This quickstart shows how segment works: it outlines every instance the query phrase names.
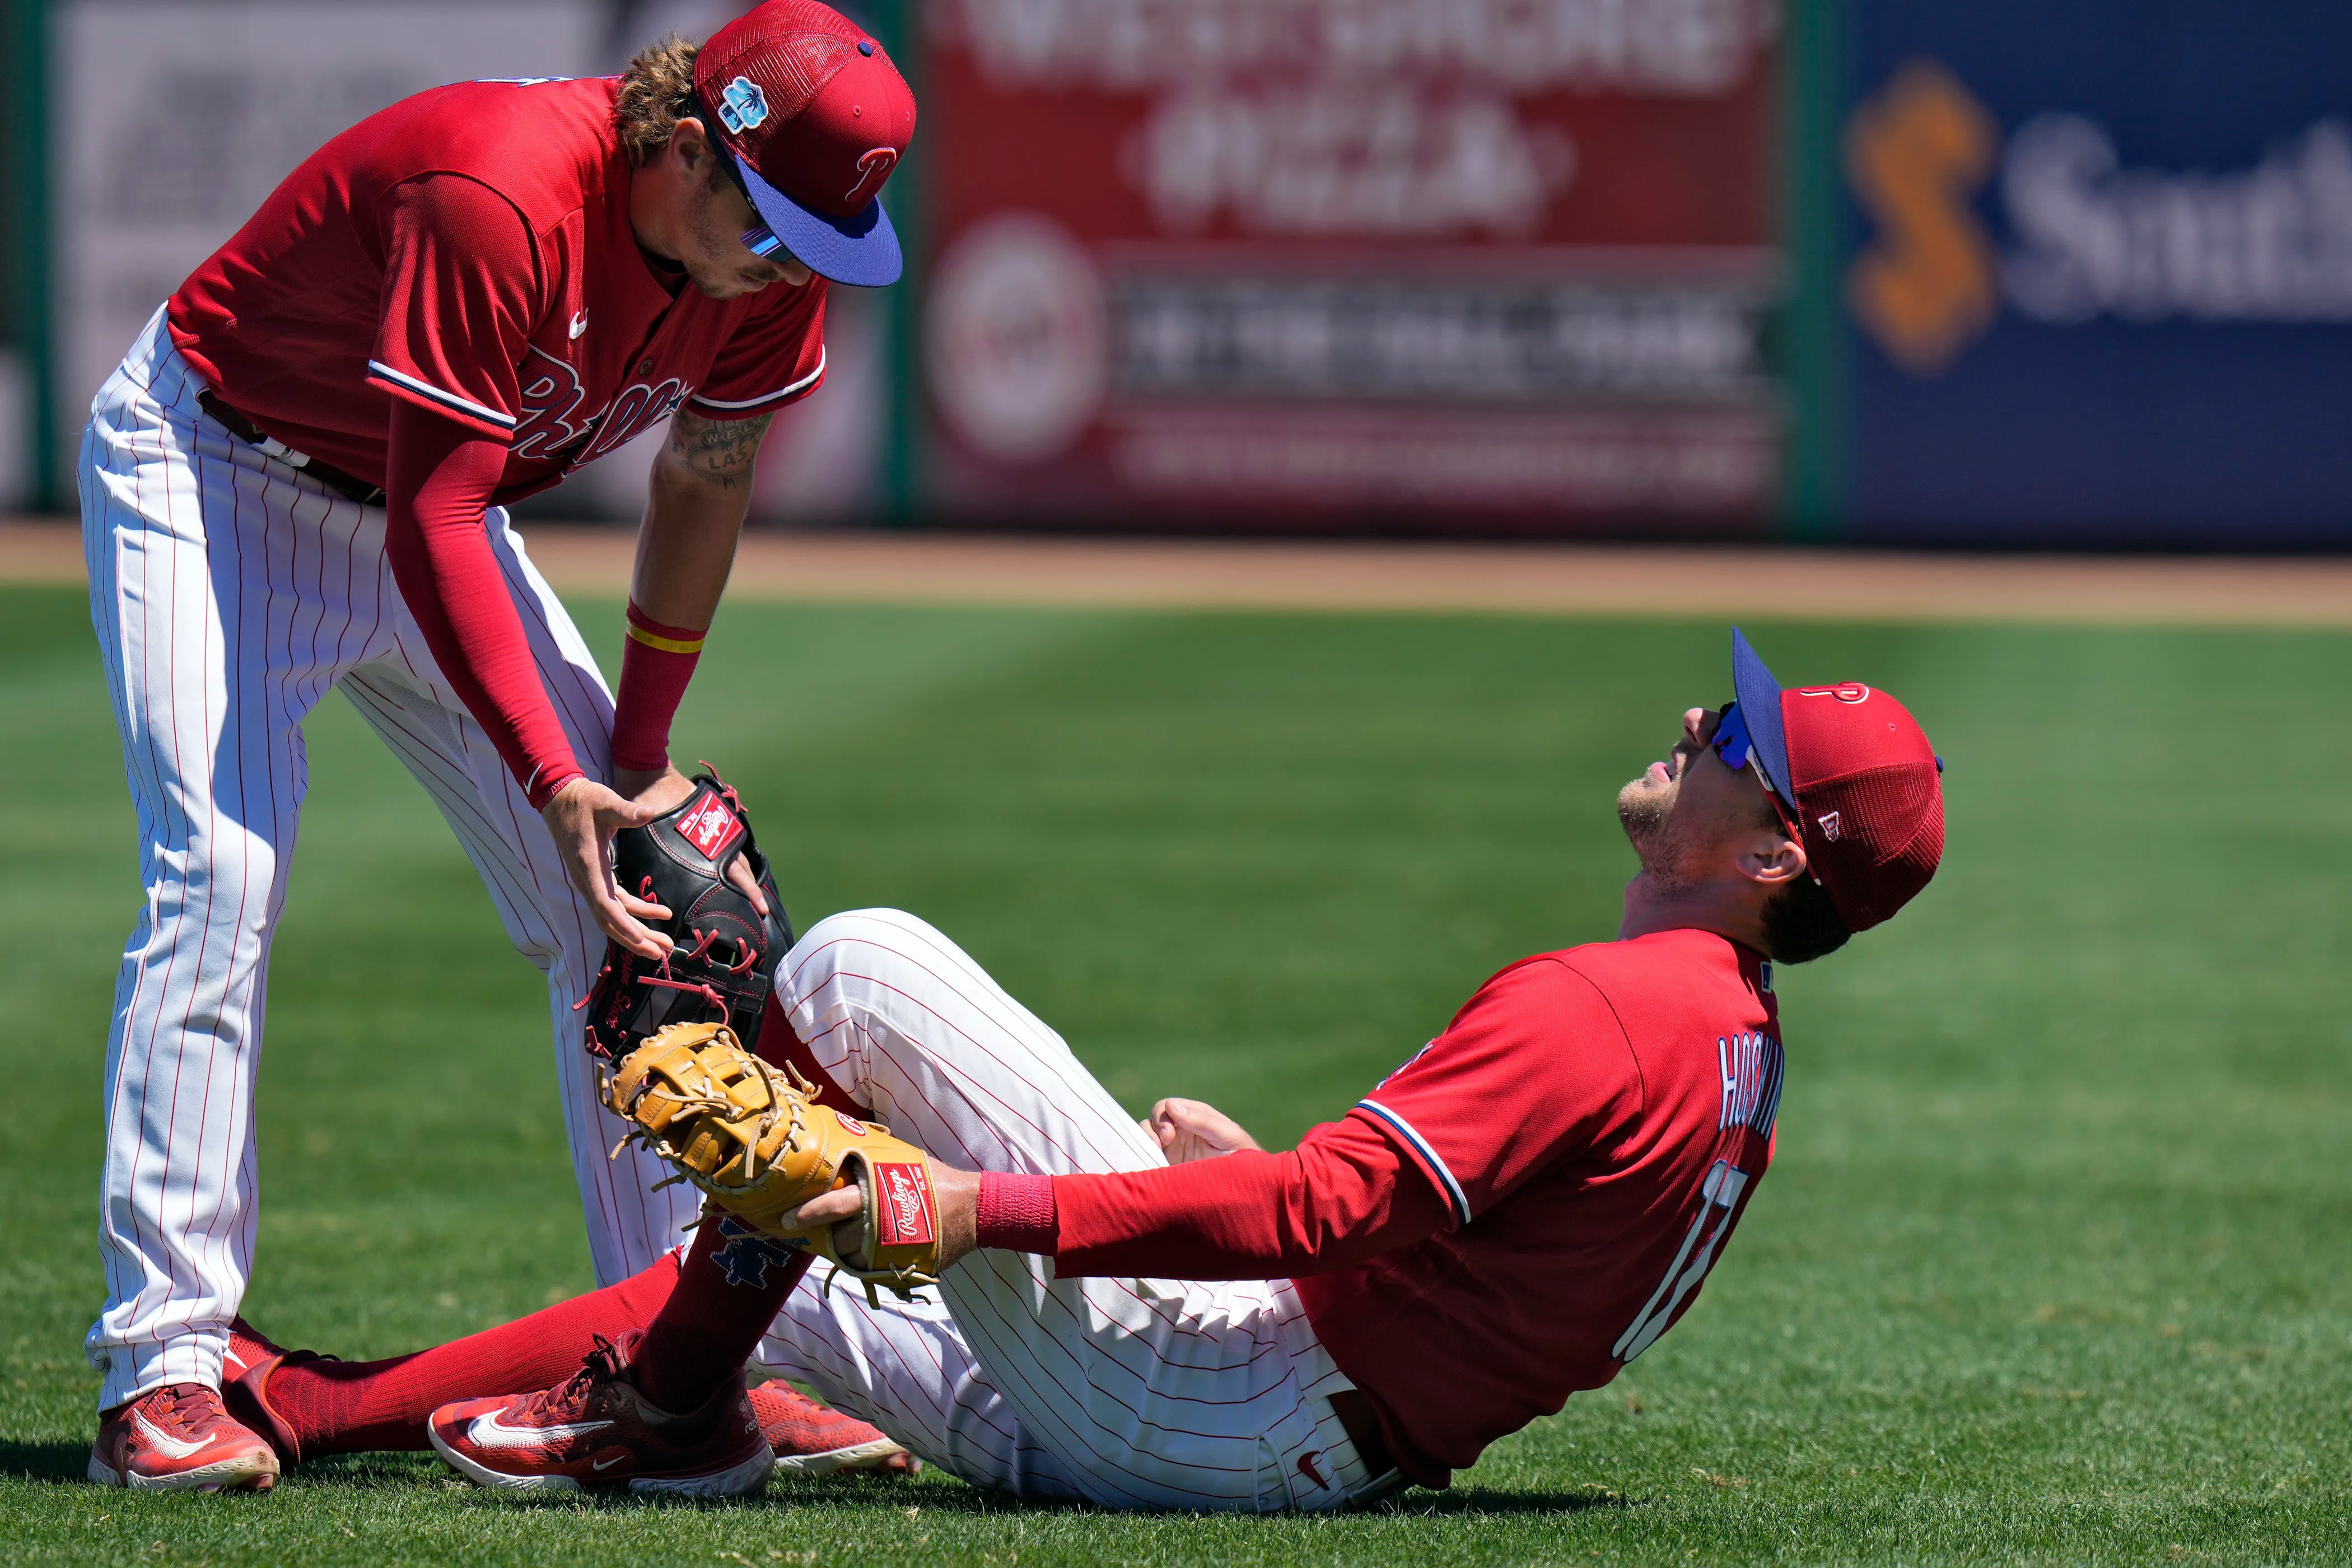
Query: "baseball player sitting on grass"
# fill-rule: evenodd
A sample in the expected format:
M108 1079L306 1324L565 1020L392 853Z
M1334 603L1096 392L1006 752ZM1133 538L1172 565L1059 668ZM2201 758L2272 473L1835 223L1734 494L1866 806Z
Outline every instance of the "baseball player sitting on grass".
M1271 1153L1208 1106L1169 1100L1139 1127L1059 1040L938 931L906 913L869 910L824 920L781 960L758 1058L712 1023L660 1029L617 1066L604 1095L710 1202L691 1246L631 1280L466 1340L391 1362L349 1364L284 1351L241 1328L230 1404L288 1459L369 1447L436 1447L458 1472L488 1487L730 1495L758 1489L776 1463L743 1384L745 1363L798 1380L973 1485L1122 1508L1327 1510L1413 1483L1442 1488L1491 1442L1612 1379L1688 1310L1769 1163L1783 1064L1771 964L1812 960L1892 915L1932 878L1944 839L1939 763L1910 714L1888 694L1859 684L1783 689L1735 631L1732 704L1685 713L1673 751L1619 792L1618 814L1638 856L1617 939L1523 959L1486 982L1434 1040L1293 1152ZM795 1289L814 1254L845 1264L866 1288Z
M108 1039L101 1244L108 1297L85 1346L102 1376L91 1479L141 1489L268 1488L278 1471L269 1443L227 1416L218 1395L252 1257L257 1198L253 1115L269 949L285 895L307 781L302 721L337 687L432 796L478 871L513 944L546 975L558 1078L597 1279L620 1282L660 1258L695 1208L648 1152L606 1161L619 1129L602 1109L583 1034L631 1045L612 980L646 965L719 995L740 975L751 985L741 1031L751 1044L773 961L792 942L730 796L669 766L667 734L719 600L751 497L754 455L775 414L822 381L828 288L894 280L900 253L877 195L913 132L913 96L866 29L813 0L767 0L698 47L673 38L642 51L620 78L476 81L433 89L394 104L322 146L163 305L93 402L79 475L91 601L139 823L145 907L124 952ZM667 426L638 538L617 700L504 510L657 425ZM608 869L608 840L666 815L730 871L731 913L671 910ZM793 1439L870 1455L880 1436L803 1405Z

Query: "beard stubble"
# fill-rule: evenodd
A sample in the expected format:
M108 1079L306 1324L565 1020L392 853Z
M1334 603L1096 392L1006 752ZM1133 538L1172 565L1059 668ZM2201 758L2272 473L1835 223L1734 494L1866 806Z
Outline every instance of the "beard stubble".
M1691 847L1677 829L1675 809L1679 789L1650 790L1643 788L1644 781L1636 779L1622 788L1616 803L1621 824L1641 864L1642 872L1662 893L1676 893L1695 884L1697 879Z

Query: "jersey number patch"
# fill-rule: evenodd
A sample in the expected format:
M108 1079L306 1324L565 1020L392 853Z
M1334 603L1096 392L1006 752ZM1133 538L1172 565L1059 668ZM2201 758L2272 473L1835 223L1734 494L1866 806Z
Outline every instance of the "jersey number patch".
M1673 1320L1678 1308L1704 1279L1728 1228L1740 1195L1750 1177L1726 1160L1717 1160L1710 1169L1703 1185L1704 1206L1685 1236L1677 1253L1654 1294L1612 1347L1612 1354L1622 1363L1629 1363L1652 1345Z

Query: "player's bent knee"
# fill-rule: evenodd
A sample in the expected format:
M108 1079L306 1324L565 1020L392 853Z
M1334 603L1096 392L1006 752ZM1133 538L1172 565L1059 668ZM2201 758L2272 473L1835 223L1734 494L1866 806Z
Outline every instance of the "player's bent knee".
M904 911L885 907L836 912L818 921L803 935L786 959L804 973L828 966L836 967L853 956L860 964L898 960L908 947L945 942L946 939L927 922Z
M902 989L918 989L940 953L961 953L950 941L922 919L896 909L878 908L838 912L814 923L779 963L774 975L778 995L790 1006L795 998L812 997L839 977L889 981L903 973Z

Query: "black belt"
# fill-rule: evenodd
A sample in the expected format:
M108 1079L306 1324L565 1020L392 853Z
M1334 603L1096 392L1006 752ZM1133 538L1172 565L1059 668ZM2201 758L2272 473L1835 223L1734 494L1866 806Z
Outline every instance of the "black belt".
M370 506L383 504L384 490L316 458L310 458L268 437L242 414L209 392L200 393L197 402L207 415L236 437L347 499Z

